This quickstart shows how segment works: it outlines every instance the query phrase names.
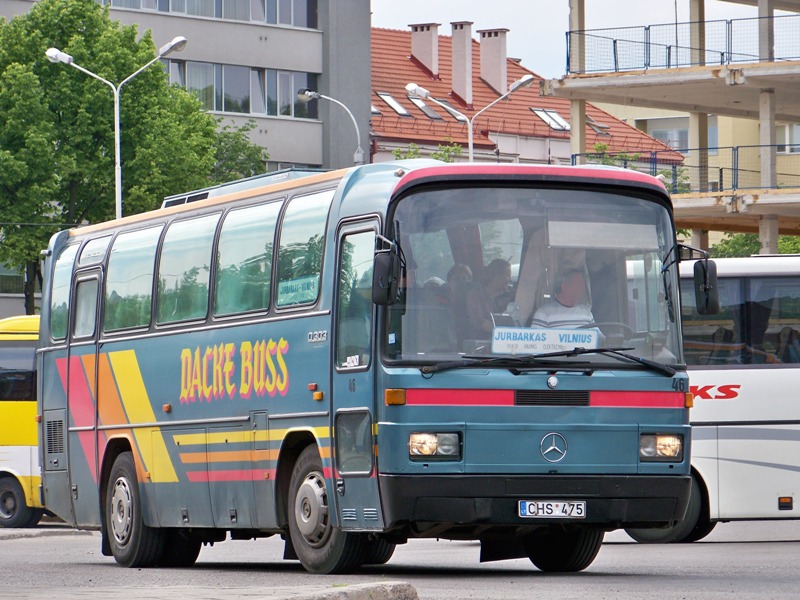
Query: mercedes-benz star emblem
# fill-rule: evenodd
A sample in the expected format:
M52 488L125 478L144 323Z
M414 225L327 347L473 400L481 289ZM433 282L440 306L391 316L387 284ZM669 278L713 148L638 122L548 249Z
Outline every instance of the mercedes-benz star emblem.
M568 446L565 437L558 433L552 432L546 434L542 439L540 443L540 450L541 454L545 460L551 463L555 463L561 461L566 455Z

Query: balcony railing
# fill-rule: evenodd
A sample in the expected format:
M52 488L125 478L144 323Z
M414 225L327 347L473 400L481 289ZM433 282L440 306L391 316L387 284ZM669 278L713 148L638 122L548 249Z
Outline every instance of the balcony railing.
M673 68L706 65L726 65L734 63L759 62L759 30L762 20L771 20L774 31L774 61L794 60L800 58L800 15L781 16L698 22L672 23L633 27L569 31L567 35L567 59L566 72L573 74ZM705 34L705 48L692 43L693 33L703 29ZM584 68L580 69L578 59L571 61L572 51L577 51L584 46Z
M671 151L609 152L578 154L572 156L572 163L613 165L661 177L670 193L733 192L750 189L800 188L800 145L781 145L777 146L742 146L692 149L679 149ZM776 176L774 185L766 186L762 183L761 155L773 147L776 152ZM674 159L676 151L686 157L680 163Z

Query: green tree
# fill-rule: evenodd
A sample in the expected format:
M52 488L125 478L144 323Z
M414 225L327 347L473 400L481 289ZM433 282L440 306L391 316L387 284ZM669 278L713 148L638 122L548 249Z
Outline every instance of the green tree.
M710 249L710 255L715 258L730 257L744 257L760 253L760 242L757 234L748 234L740 233L738 234L726 233L723 239ZM778 254L793 254L800 253L800 236L782 235L778 239Z
M54 231L73 224L108 220L115 215L113 97L109 86L66 65L50 63L45 57L46 48L55 47L73 56L76 63L117 85L157 54L149 31L139 36L135 26L123 26L109 18L108 7L102 7L94 0L40 0L25 14L8 21L0 20L0 205L3 216L0 262L26 271L40 281L39 252ZM156 63L123 86L120 95L123 212L126 216L158 207L163 197L235 179L243 173L253 174L252 157L263 152L246 140L248 126L218 130L216 118L203 111L199 100L182 88L169 85L163 69ZM26 311L33 312L32 296L26 299ZM238 151L243 158L244 168L235 158ZM36 223L25 226L8 223Z
M462 155L464 149L458 144L448 144L450 145L439 144L437 150L431 153L431 158L439 160L443 162L450 163L454 162L456 158ZM399 160L421 158L422 154L421 150L417 144L410 143L407 149L397 148L393 150L394 157Z

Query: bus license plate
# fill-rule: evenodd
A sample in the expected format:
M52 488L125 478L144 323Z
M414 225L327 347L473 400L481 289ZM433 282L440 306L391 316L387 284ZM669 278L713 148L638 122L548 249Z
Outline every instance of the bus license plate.
M552 518L559 518L582 519L586 517L586 505L585 501L569 501L551 500L547 501L531 500L520 500L518 504L519 517Z

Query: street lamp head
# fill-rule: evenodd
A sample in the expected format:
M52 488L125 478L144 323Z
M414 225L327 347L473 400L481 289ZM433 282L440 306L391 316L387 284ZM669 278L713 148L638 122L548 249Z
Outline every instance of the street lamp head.
M406 91L411 94L418 96L425 99L430 97L430 92L426 89L420 86L415 83L408 83L405 87Z
M321 93L306 88L298 89L297 98L302 102L308 102L311 100L318 99L321 97Z
M187 43L187 39L183 36L177 36L170 41L159 49L158 56L162 57L172 52L178 52L182 51L185 47Z
M513 82L509 87L509 94L519 89L528 87L532 85L536 78L531 74L526 74L521 78Z
M47 49L45 53L49 61L53 63L63 63L68 65L73 63L73 57L70 55L56 48L52 47Z

